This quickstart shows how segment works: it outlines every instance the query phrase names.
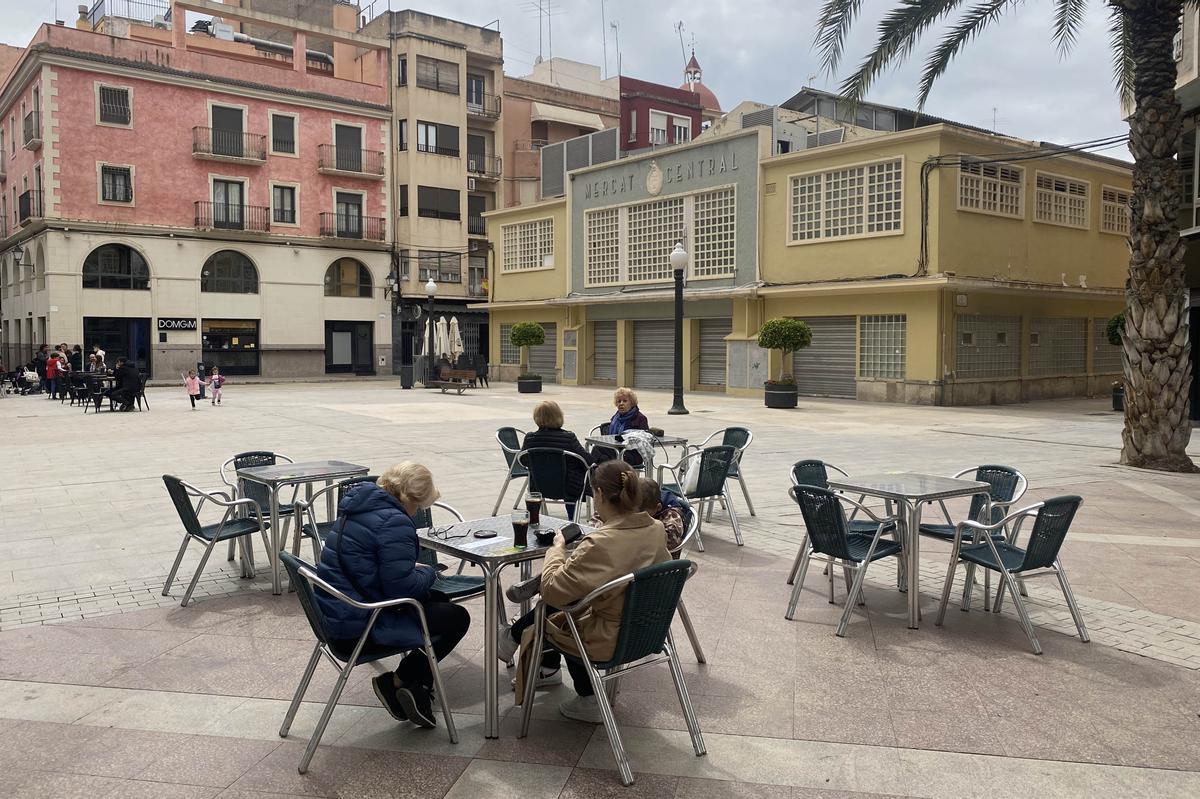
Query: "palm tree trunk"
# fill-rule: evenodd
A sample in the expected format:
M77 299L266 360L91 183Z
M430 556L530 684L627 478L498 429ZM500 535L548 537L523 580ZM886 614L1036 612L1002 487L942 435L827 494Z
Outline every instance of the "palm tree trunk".
M1181 108L1174 91L1177 70L1172 54L1172 39L1179 27L1180 0L1111 0L1126 14L1131 30L1135 110L1130 119L1130 146L1135 159L1130 237L1130 275L1126 285L1127 310L1124 333L1125 419L1121 464L1173 471L1196 471L1186 452L1191 430L1188 414L1191 362L1183 262L1185 246L1179 234L1178 214L1180 203L1177 152L1182 130Z

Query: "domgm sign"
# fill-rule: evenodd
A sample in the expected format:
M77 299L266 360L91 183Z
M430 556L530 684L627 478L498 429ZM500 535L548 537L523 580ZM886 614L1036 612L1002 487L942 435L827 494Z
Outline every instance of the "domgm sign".
M160 317L157 321L157 329L160 331L193 331L197 329L197 318L164 318Z

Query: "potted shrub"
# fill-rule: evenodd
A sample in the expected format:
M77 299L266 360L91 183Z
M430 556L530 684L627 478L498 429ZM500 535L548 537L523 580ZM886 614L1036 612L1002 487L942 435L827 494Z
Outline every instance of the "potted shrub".
M1122 335L1125 324L1125 313L1121 312L1111 317L1106 326L1106 336L1109 343L1116 346L1123 346ZM1122 381L1114 381L1112 385L1112 410L1117 411L1124 411L1124 386Z
M775 318L764 323L759 332L757 342L760 347L770 350L779 350L782 357L781 374L778 380L770 379L765 382L765 406L771 408L795 408L797 404L797 389L795 381L789 370L789 358L793 353L810 345L812 336L811 328L803 321L787 318Z
M542 376L529 373L529 358L528 347L542 345L545 341L545 332L539 323L532 322L519 322L512 326L510 334L510 344L520 348L520 374L518 378L518 393L540 393L542 388Z

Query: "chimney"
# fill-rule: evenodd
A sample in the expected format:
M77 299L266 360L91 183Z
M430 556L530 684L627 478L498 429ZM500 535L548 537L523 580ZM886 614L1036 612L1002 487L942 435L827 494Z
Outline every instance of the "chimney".
M89 6L81 4L77 6L79 16L75 24L76 29L91 31L92 28L89 17Z

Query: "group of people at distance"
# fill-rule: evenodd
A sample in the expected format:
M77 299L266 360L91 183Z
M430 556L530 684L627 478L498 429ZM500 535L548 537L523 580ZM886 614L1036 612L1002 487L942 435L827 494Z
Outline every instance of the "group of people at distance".
M317 569L318 576L349 596L368 602L404 597L421 600L438 660L445 658L463 638L471 623L469 612L432 588L437 574L434 568L419 562L418 516L441 496L428 469L419 464L405 461L388 469L376 483L364 482L350 488L339 504L337 523L327 538ZM509 599L519 602L540 594L549 607L558 608L579 600L595 589L623 575L670 559L679 546L692 513L684 501L618 458L596 463L589 458L595 530L569 547L560 531L547 551L540 579L509 587ZM545 640L552 649L539 658L527 651L534 632L532 613L502 624L498 639L498 657L507 662L521 649L514 689L523 697L525 680L534 678L539 688L561 683L561 661L564 656L577 696L560 703L560 713L570 719L600 724L600 713L588 675L561 611L546 616ZM373 686L378 699L396 720L434 727L432 670L420 651L408 654L394 671L374 677ZM624 587L600 597L575 619L589 657L598 662L610 657L616 645L624 602ZM526 437L526 446L558 445L565 449L583 450L574 434L562 430L563 413L554 402L541 402L533 412L539 429ZM368 614L317 591L317 598L336 638L354 641L366 627ZM402 610L382 614L371 633L378 645L398 647L421 636L416 614ZM646 423L629 391L614 417L625 415L624 422Z
M141 375L133 362L122 357L118 358L113 368L109 368L105 360L106 352L95 344L85 363L81 345L70 346L63 342L51 350L47 344L41 345L26 368L38 376L37 390L46 394L47 399L60 399L67 396L73 375L101 374L113 377L113 385L103 393L123 411L130 411L143 386ZM21 386L32 391L34 386Z

